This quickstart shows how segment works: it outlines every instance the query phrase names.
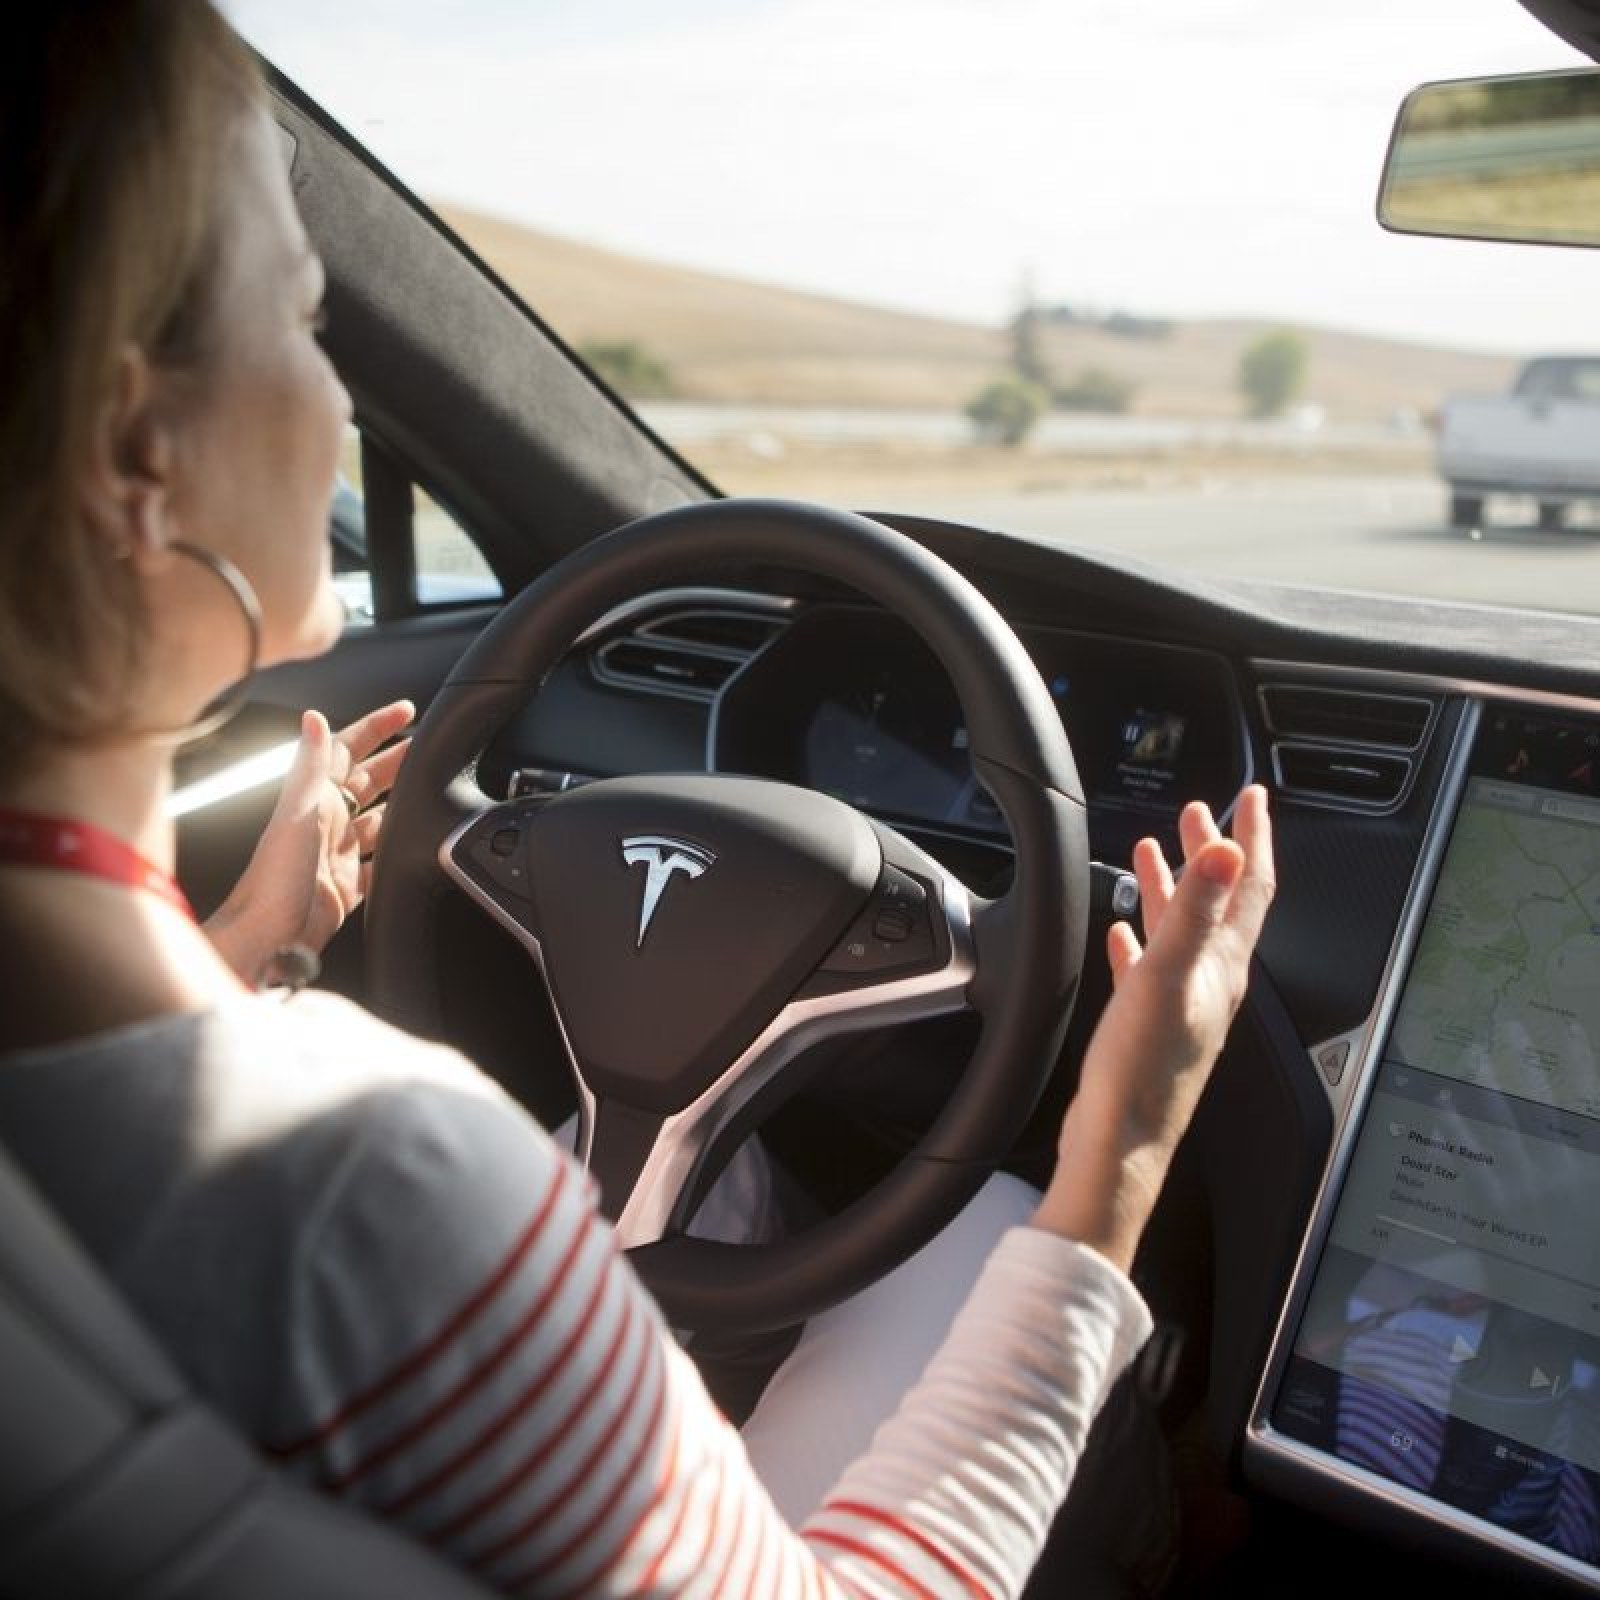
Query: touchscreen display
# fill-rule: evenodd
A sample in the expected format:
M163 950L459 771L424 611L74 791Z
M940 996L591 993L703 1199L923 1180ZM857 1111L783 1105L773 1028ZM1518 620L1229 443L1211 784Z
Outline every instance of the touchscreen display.
M805 733L804 764L808 784L856 806L923 820L997 826L999 816L974 779L967 732L952 696L938 695L884 671L864 689L820 703Z
M1489 709L1453 832L1366 1106L1322 1257L1272 1412L1277 1429L1351 1463L1581 1560L1600 1563L1600 783L1600 731L1593 725Z
M1170 804L1181 791L1179 760L1183 747L1187 719L1168 710L1150 710L1140 706L1122 722L1115 772L1117 782L1125 794L1132 799Z

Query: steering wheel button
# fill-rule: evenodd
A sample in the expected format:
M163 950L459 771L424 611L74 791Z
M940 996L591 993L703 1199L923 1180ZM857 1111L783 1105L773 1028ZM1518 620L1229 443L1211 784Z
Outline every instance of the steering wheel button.
M457 846L457 858L463 868L468 868L477 881L492 892L510 891L523 899L528 896L526 865L523 858L523 832L518 826L479 827Z
M885 906L907 907L918 912L926 905L927 890L916 878L896 867L886 864L881 875L878 888L878 901Z
M898 949L886 943L874 933L872 913L868 912L857 918L845 935L821 964L822 971L860 976L868 975L877 976L888 966L898 965L903 958Z
M884 905L878 895L857 918L840 942L819 967L823 973L878 978L905 970L926 966L935 960L936 951L925 903L915 908L901 904Z

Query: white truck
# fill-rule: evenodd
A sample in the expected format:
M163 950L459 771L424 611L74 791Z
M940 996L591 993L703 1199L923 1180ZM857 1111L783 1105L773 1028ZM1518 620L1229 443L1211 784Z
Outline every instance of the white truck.
M1510 395L1453 397L1445 402L1440 421L1436 464L1450 491L1450 521L1456 527L1471 530L1482 526L1486 498L1492 494L1512 494L1537 500L1539 527L1553 530L1564 526L1567 509L1575 503L1600 500L1600 355L1564 355L1535 358L1522 369Z

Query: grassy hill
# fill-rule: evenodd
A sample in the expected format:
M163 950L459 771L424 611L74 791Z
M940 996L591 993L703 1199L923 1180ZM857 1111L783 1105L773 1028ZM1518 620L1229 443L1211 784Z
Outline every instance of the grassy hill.
M707 401L957 409L1007 364L1008 340L1001 329L916 315L625 256L448 205L439 211L569 342L634 341L666 365L677 397ZM1234 377L1241 351L1273 323L1240 320L1178 322L1165 340L1127 338L1093 326L1050 327L1042 351L1063 381L1090 365L1121 375L1136 385L1130 409L1136 416L1237 417L1241 408ZM1511 358L1442 349L1320 328L1300 328L1310 350L1303 400L1321 405L1337 420L1382 420L1401 410L1431 411L1447 393L1506 387L1517 364Z

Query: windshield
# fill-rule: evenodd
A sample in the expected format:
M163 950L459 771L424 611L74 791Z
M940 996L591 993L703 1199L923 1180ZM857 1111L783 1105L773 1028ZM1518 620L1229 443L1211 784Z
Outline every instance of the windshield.
M646 419L725 489L940 516L1214 574L1562 610L1594 610L1600 557L1600 398L1587 380L1558 401L1515 393L1535 356L1577 374L1600 349L1600 257L1582 251L1387 235L1374 221L1374 199L1397 106L1420 80L1578 66L1578 56L1510 0L1357 0L1318 9L1260 0L1057 3L1053 0L711 0L431 5L415 0L233 0L227 9L249 38L439 210Z

